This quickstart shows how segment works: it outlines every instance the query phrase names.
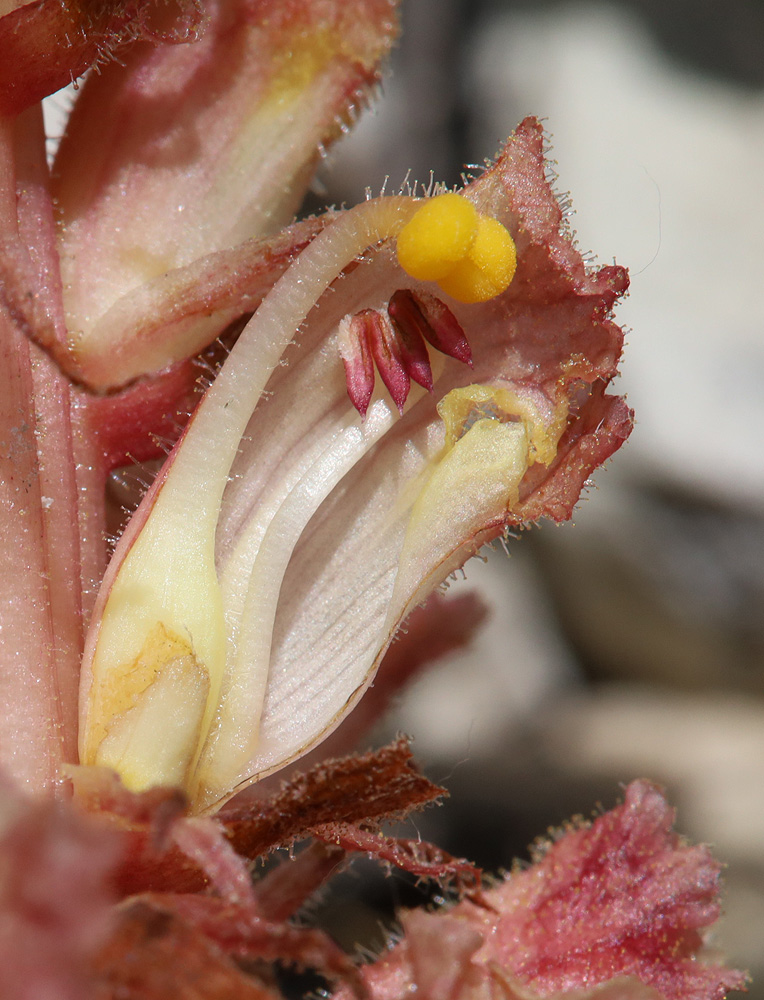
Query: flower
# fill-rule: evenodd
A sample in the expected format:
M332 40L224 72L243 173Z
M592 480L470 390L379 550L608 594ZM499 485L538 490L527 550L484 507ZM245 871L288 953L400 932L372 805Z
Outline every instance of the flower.
M623 403L603 392L616 370L622 335L609 319L612 304L627 285L624 271L614 266L588 275L568 236L559 233L560 212L544 176L541 127L530 119L521 126L493 168L467 188L462 202L500 228L506 221L517 246L517 272L511 285L479 302L458 302L454 286L413 279L396 258L394 237L417 220L420 202L404 197L379 199L332 217L274 286L242 334L121 540L102 587L85 657L84 720L80 741L82 761L113 766L135 790L159 784L182 784L197 809L209 809L242 785L294 761L331 730L363 693L397 628L409 612L486 540L538 516L567 517L589 472L626 438L631 418ZM381 331L371 348L385 384L372 395L371 375L364 386L363 421L356 411L362 342ZM420 331L445 352L428 358ZM408 390L417 371L426 388ZM520 178L533 188L531 200L520 186Z
M443 792L415 770L405 739L372 753L316 764L275 790L227 799L315 748L361 699L401 622L411 615L413 630L394 653L367 716L423 659L464 640L482 613L473 600L421 602L484 542L538 517L567 518L592 470L614 452L631 432L631 412L606 389L616 373L623 338L610 313L628 283L623 268L586 270L545 175L541 125L526 118L490 168L459 192L385 198L288 225L322 146L338 133L372 83L395 30L391 0L219 0L179 9L41 2L10 6L0 18L0 474L0 692L6 721L0 737L0 989L18 998L275 996L267 977L237 968L232 958L312 964L359 997L400 996L396 981L432 997L525 996L605 984L602 993L639 996L691 980L699 1000L742 984L743 977L715 966L688 980L687 966L703 945L696 931L716 918L716 869L706 853L680 846L661 796L644 783L628 789L626 806L559 841L531 871L483 894L476 866L422 842L383 835L380 822L438 799ZM406 942L364 973L323 934L287 922L349 853L360 851L472 893L448 915L405 918ZM157 459L164 437L173 445L106 564L106 477L129 459ZM87 77L49 176L38 99L122 43L119 59ZM307 836L314 844L253 886L247 861ZM194 388L202 351L210 349L213 379L199 400ZM636 915L620 906L636 884L645 892ZM621 877L623 856L645 868ZM615 946L602 930L621 917ZM543 910L549 934L528 925ZM583 924L575 899L589 892ZM8 78L19 53L33 54Z

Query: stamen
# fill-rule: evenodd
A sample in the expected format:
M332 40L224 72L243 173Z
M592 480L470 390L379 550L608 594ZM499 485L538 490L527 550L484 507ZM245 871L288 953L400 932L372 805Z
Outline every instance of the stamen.
M397 323L391 310L392 299L387 311L388 323L391 323L397 337L403 364L410 378L429 392L433 387L433 377L427 349L423 336L424 332L417 324Z
M374 389L374 366L375 362L382 379L398 409L402 411L409 393L411 376L421 384L417 367L422 365L414 345L405 344L397 334L387 314L374 309L364 309L358 313L344 317L338 329L339 348L345 369L348 395L361 416L365 416ZM420 347L429 370L429 364L423 342Z
M355 408L364 417L373 393L375 362L386 387L401 412L408 396L411 379L429 392L433 390L433 376L425 341L441 352L471 366L471 350L462 327L448 308L434 296L400 288L391 298L386 312L370 309L343 318L338 327L339 350L345 369L348 395Z
M338 337L339 351L345 370L347 389L350 400L361 416L365 417L373 392L375 380L374 364L367 332L368 319L366 314L372 310L365 310L357 314L344 317L340 322L338 328Z
M411 333L415 331L437 350L468 365L472 364L471 350L463 329L449 308L436 297L425 292L414 292L407 289L400 289L392 296L388 308L389 315L400 330Z
M401 343L389 317L375 310L365 310L364 317L366 324L366 331L375 363L383 381L398 409L402 412L410 390L410 376L404 358Z

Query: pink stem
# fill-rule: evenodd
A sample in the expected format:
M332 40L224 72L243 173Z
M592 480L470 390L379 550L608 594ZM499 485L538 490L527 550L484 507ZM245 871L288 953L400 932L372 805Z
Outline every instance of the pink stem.
M41 117L35 107L14 122L0 121L0 234L22 263L13 276L17 284L0 299L0 586L0 701L5 722L0 731L0 767L33 792L57 786L61 763L77 761L77 700L83 640L83 577L96 577L104 559L102 491L83 490L86 480L95 474L100 454L93 434L71 424L77 392L53 360L28 337L30 323L60 329L63 319ZM28 311L15 308L15 303L35 301ZM80 526L88 559L83 565Z

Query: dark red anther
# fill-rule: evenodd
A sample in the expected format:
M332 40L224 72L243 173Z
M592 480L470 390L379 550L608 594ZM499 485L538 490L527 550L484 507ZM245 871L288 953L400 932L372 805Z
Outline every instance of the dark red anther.
M374 364L393 400L401 412L407 399L412 379L429 392L433 387L433 379L426 341L444 354L471 365L471 351L463 329L449 309L437 298L428 294L400 288L392 297L385 312L367 308L343 319L338 328L339 349L345 368L348 393L352 403L362 416L366 414L374 389Z
M403 365L410 378L429 392L433 387L433 377L426 344L419 329L413 325L400 325L391 312L390 315L397 338Z
M364 314L367 318L367 334L373 357L380 375L398 409L402 412L410 389L410 376L404 361L404 355L398 335L388 315L372 310L364 310Z
M468 365L472 364L471 350L464 331L456 318L448 307L436 297L426 292L416 292L406 289L399 289L391 298L388 309L389 314L399 328L416 332L439 351Z
M369 331L370 325L370 317L380 315L374 310L368 309L351 316L347 316L340 322L338 330L339 352L344 364L348 394L353 405L363 417L367 411L374 387L375 378Z

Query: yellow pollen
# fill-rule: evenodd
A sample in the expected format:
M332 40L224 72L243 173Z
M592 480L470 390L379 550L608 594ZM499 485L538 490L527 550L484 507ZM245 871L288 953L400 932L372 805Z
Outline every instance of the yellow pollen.
M490 300L505 290L514 276L517 261L515 244L508 230L496 219L478 212L467 198L457 193L447 193L426 201L402 230L397 239L398 262L405 271L417 280L436 281L442 290L456 300L466 303L476 303Z

